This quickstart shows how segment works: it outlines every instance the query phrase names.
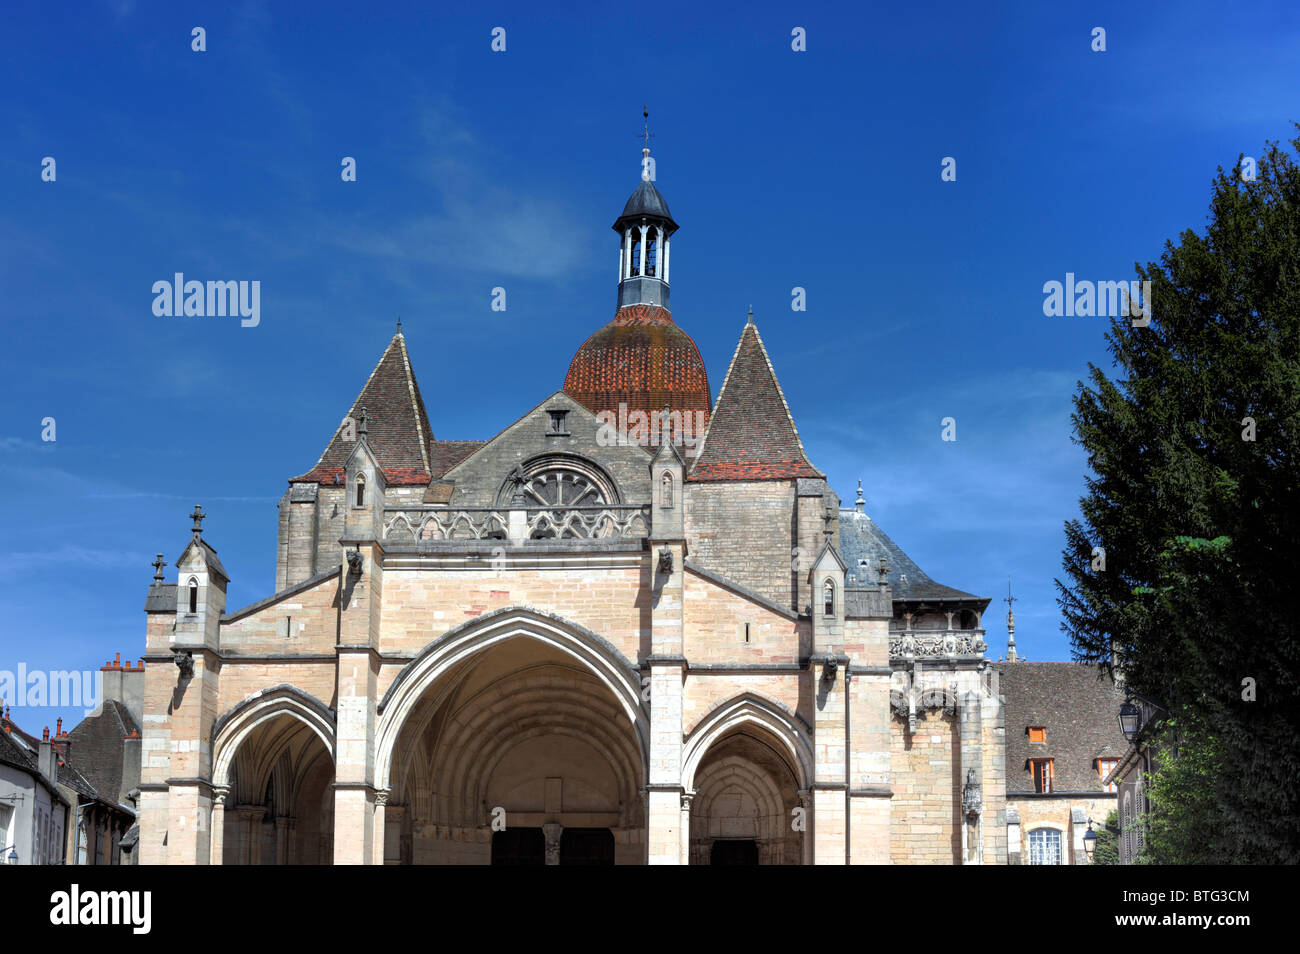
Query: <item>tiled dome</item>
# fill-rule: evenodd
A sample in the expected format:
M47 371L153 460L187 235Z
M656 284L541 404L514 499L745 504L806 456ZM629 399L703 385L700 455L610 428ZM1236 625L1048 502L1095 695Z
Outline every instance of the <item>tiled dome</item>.
M706 369L694 340L673 322L671 314L662 307L639 304L619 309L614 319L591 336L576 352L566 376L564 391L596 414L606 409L618 415L620 403L625 404L629 414L635 410L658 414L667 406L671 411L686 412L703 411L706 423L711 407Z

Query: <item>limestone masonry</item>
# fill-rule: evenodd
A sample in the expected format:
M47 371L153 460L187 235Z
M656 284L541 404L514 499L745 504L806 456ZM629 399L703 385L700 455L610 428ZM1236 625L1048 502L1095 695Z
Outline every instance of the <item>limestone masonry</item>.
M564 384L488 441L439 441L432 427L400 326L318 461L291 479L279 505L276 592L243 609L226 606L228 576L195 511L192 534L167 581L160 570L147 596L138 854L141 863L537 864L882 863L1000 864L1029 855L1025 817L1038 812L1070 834L1069 807L1022 797L1008 857L1008 790L1034 792L1028 755L1009 765L1006 714L998 667L988 660L982 618L990 599L935 583L870 519L861 496L846 509L806 452L752 315L744 326L715 404L698 348L668 310L672 238L678 227L657 187L645 177L614 224L621 250L614 318L578 348ZM637 423L652 419L677 440L636 443ZM608 419L631 421L631 442L601 438ZM707 426L702 437L667 423L699 420ZM1049 837L1034 837L1034 859L1048 858ZM1111 800L1094 769L1094 799Z

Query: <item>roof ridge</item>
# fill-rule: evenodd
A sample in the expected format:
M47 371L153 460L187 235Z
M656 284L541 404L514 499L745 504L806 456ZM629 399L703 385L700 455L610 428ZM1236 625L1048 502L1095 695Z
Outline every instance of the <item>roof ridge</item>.
M389 483L427 483L432 472L430 443L435 439L402 332L398 330L391 338L313 467L301 475L290 478L290 483L314 481L327 484L340 483L347 457L344 434L350 420L355 425L363 409L369 419L369 446ZM414 422L406 421L405 414L409 412Z
M422 460L426 472L430 471L427 441L434 439L431 425L428 426L429 434L427 440L423 434L424 426L428 424L427 413L414 374L405 344L404 336L400 330L395 333L393 341L398 342L408 383L408 390L415 412L417 433Z
M751 316L743 328L708 425L688 474L688 479L744 480L787 479L794 477L825 478L808 457L765 344ZM732 397L740 373L747 376L739 381L742 390L749 388L740 398ZM770 446L756 448L754 435L767 438ZM719 436L736 446L718 451ZM709 473L710 468L735 467L730 473ZM748 420L747 414L767 413L763 420ZM711 448L717 461L708 461ZM714 435L715 426L726 429ZM706 469L703 477L698 476L702 466ZM747 413L733 408L748 408ZM751 433L744 432L748 423ZM752 344L748 337L752 330Z
M747 327L752 327L760 350L777 391L788 422L793 431L798 448L806 463L811 467L813 466L807 457L806 451L803 445L783 391L757 326L751 315Z
M745 326L735 348L716 401L713 402L713 413L698 446L687 477L694 471L705 450L710 435L717 418L717 410L722 404L723 399L727 392L727 386L730 380L744 340L744 333L752 322L748 322Z
M333 446L336 439L340 436L352 409L361 398L367 388L378 372L394 342L402 335L399 331L385 348L379 358L353 402L349 406L349 412L339 424L324 448L315 465L304 472L304 477L316 471L322 464L325 457Z

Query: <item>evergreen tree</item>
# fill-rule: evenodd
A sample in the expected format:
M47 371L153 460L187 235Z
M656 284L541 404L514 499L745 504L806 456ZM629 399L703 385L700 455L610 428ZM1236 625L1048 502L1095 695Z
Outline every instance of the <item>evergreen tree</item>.
M1206 234L1184 231L1177 245L1167 241L1161 260L1136 269L1140 280L1151 281L1150 326L1134 328L1129 317L1113 318L1106 340L1119 373L1114 381L1095 365L1075 396L1074 438L1087 451L1090 470L1080 520L1068 521L1059 601L1075 658L1120 667L1128 687L1206 729L1181 742L1184 751L1215 739L1216 751L1196 753L1197 764L1218 766L1212 789L1216 823L1225 835L1213 861L1300 862L1300 647L1295 600L1300 590L1300 456L1300 171L1293 156L1273 142L1251 178L1243 160L1230 174L1217 170ZM1179 811L1171 807L1165 823L1177 826ZM1203 815L1193 811L1184 823L1202 825Z

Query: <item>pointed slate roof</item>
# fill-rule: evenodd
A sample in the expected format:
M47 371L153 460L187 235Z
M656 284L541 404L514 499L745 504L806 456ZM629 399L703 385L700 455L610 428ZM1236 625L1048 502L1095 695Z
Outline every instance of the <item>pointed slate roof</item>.
M895 600L982 600L987 606L988 598L980 597L935 582L867 515L854 509L841 509L839 513L840 552L847 566L845 584L846 589L875 587L879 581L878 570L881 558L885 559L888 583Z
M751 317L742 333L721 390L702 444L688 479L695 482L775 480L825 477L808 460L766 350Z
M216 550L196 533L190 542L175 562L179 573L187 555L192 547L197 545L204 558L208 570L218 574L228 582L229 577L218 557ZM148 611L148 602L145 609Z
M367 441L378 461L388 485L426 485L433 475L430 468L430 445L434 443L425 407L412 368L403 335L400 330L393 337L348 413L354 421L359 421L362 408L366 411ZM343 440L343 423L341 421L330 442L313 469L289 482L315 482L325 485L343 484L346 461L357 442Z

